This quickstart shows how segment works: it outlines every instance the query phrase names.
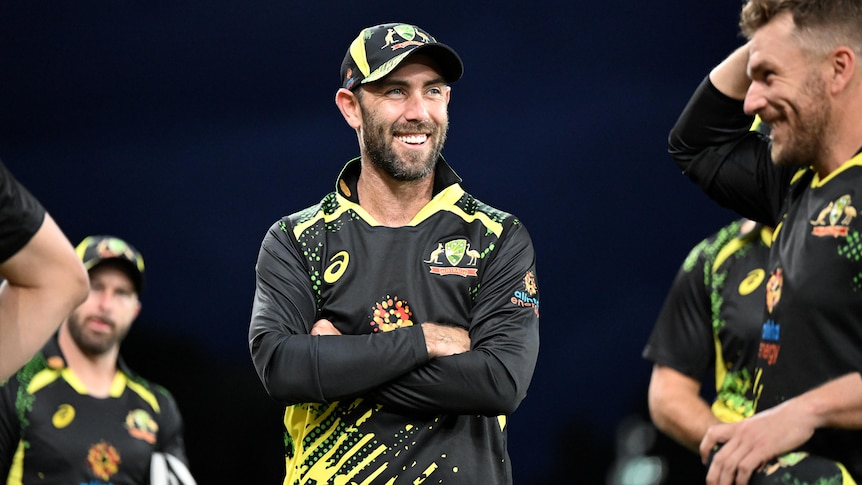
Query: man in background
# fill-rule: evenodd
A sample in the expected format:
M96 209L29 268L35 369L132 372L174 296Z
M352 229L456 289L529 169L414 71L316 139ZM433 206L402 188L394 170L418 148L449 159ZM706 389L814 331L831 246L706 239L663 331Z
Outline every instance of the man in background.
M126 366L119 353L121 344L142 307L139 298L143 283L144 262L140 253L125 241L112 236L90 236L77 245L76 252L89 272L90 292L85 302L73 310L42 350L0 388L0 477L11 483L71 484L188 485L195 483L188 469L183 437L182 419L175 401L167 390L139 376Z

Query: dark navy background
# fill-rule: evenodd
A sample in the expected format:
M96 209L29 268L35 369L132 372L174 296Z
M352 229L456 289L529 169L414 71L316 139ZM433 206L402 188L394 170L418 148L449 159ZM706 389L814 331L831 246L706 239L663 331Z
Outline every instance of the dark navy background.
M356 138L334 106L339 64L349 43L363 26L390 21L415 22L458 51L466 66L464 78L453 86L446 158L465 180L464 187L483 201L519 216L531 232L538 253L542 335L540 358L528 397L510 419L510 451L517 483L601 483L621 452L615 437L629 416L643 416L650 367L639 355L674 273L690 247L734 216L713 204L682 176L666 154L666 135L686 100L709 69L740 43L735 26L739 2L627 1L537 3L448 0L421 2L115 0L87 2L20 0L0 3L0 158L49 210L74 244L89 234L110 233L127 239L144 253L147 269L144 309L123 349L127 360L136 370L173 390L185 415L188 452L199 483L280 483L283 472L280 408L263 392L249 359L246 339L258 246L269 225L281 216L314 203L332 189L341 164L358 154Z

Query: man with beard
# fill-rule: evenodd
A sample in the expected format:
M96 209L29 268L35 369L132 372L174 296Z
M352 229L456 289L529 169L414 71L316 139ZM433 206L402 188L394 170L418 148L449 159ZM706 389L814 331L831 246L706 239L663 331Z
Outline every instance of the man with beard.
M524 225L514 216L486 205L465 192L457 175L441 155L448 126L449 84L461 78L463 65L457 53L415 25L393 23L364 28L351 44L341 65L341 87L335 95L336 106L358 137L360 156L342 168L334 191L313 206L276 221L263 239L256 267L256 289L249 330L250 352L262 383L272 397L285 404L286 483L492 483L502 485L513 483L507 447L507 417L525 397L538 354L539 299L533 245Z
M144 262L140 253L125 241L111 236L90 236L77 245L76 252L89 272L90 290L88 298L69 315L56 334L31 361L0 387L0 474L8 483L77 484L195 484L188 470L182 433L182 419L174 399L167 390L138 376L125 365L119 353L120 346L141 308L139 297L143 281Z
M856 207L862 196L862 2L847 0L749 0L742 9L740 25L749 41L717 66L700 85L669 136L669 150L679 167L712 198L742 215L776 227L771 248L766 299L752 397L755 402L755 415L738 423L711 426L699 447L702 459L709 463L708 484L785 483L856 483L862 476L862 241ZM815 477L792 476L787 466L818 457L834 459ZM769 137L747 130L755 114L772 127Z

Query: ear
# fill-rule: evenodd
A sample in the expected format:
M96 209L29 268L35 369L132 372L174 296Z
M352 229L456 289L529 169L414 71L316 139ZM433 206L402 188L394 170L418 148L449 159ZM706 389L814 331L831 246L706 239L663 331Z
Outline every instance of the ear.
M357 96L351 91L345 88L341 88L336 92L335 102L344 118L352 128L357 129L361 126L361 108Z
M831 53L829 58L830 60L831 76L828 81L830 82L830 89L832 94L837 94L843 90L848 84L856 73L857 67L857 57L854 51L850 47L844 46L840 46Z

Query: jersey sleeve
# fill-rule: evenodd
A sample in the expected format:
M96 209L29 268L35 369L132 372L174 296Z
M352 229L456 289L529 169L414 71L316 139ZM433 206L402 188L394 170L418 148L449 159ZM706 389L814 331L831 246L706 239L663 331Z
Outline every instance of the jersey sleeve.
M780 207L791 179L797 169L793 167L774 165L771 160L769 139L767 135L750 129L754 118L743 113L743 102L733 99L720 92L707 77L696 90L671 131L668 140L668 150L676 165L711 198L723 207L733 210L743 216L771 226L776 226Z
M672 284L643 352L643 357L653 363L670 367L698 381L702 381L715 363L715 349L713 337L710 294L706 281L711 276L710 263L702 249L705 241L693 249L679 269Z
M184 425L181 413L173 396L168 390L158 385L154 385L154 393L156 394L161 410L159 420L158 440L156 448L156 451L173 456L188 465L185 447L184 436Z
M536 255L529 235L523 224L517 223L510 227L508 238L500 243L500 251L489 264L482 280L470 324L471 351L436 359L376 390L370 397L382 403L417 412L495 415L508 414L514 411L525 396L536 364L539 345L539 296L536 275Z
M17 378L13 377L4 382L0 382L0 480L4 483L9 473L20 439L20 428L19 415L15 404L16 402L17 391L19 387Z
M0 262L4 262L26 245L41 226L45 216L45 209L40 203L24 186L20 184L0 161Z
M427 362L428 356L421 327L415 326L381 334L363 335L313 336L309 333L315 321L319 318L310 274L285 220L272 226L262 242L256 267L256 286L249 332L249 346L255 368L266 390L273 398L286 404L305 402L324 403L361 395ZM376 372L355 372L363 368L375 368Z

